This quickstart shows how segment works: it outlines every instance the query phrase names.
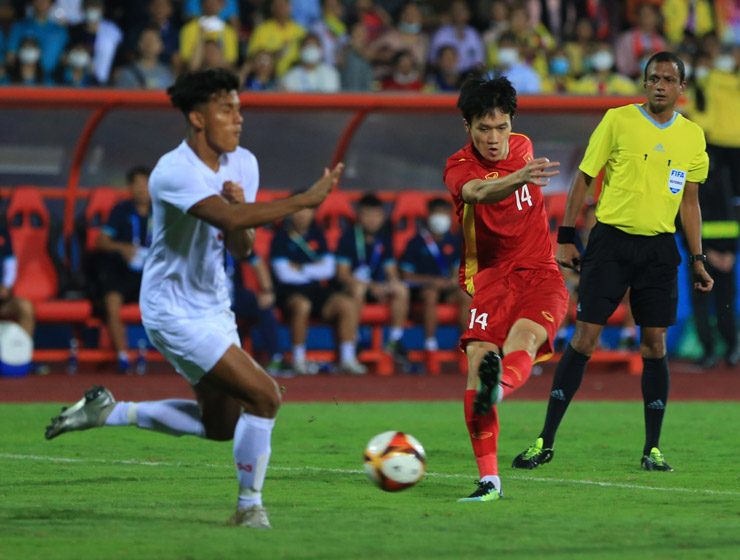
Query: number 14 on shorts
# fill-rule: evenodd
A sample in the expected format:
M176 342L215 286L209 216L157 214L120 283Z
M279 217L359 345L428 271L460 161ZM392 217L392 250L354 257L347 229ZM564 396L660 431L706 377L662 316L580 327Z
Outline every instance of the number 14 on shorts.
M477 308L473 308L469 310L471 315L468 329L473 329L476 323L479 324L482 330L486 330L487 325L488 313L477 314Z

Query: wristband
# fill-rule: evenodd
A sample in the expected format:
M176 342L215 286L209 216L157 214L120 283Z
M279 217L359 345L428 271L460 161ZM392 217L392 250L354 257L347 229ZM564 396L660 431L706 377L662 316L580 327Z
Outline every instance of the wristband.
M706 262L707 260L707 255L705 254L696 254L698 255L693 255L689 256L689 263L694 264L692 263L699 262Z
M558 229L557 240L558 244L575 244L575 227L561 226Z

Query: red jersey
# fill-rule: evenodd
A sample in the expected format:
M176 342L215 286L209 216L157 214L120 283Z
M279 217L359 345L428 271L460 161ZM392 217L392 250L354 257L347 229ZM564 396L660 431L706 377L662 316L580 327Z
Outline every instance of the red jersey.
M452 195L463 236L463 252L459 274L460 285L471 295L475 293L476 284L484 285L517 269L538 269L559 270L553 256L553 249L550 239L548 222L541 188L533 184L526 184L505 199L495 204L468 204L462 200L462 188L467 182L477 179L491 179L505 176L520 169L534 157L531 140L524 135L512 133L509 138L509 153L506 159L494 163L483 159L471 143L448 158L443 178Z

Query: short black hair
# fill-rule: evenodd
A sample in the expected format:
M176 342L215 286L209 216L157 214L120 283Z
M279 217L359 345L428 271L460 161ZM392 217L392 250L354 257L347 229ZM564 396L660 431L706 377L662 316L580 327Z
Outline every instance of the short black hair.
M442 198L434 198L429 200L427 204L428 213L432 213L439 210L450 210L452 206L449 200Z
M647 82L647 76L648 68L652 63L667 62L675 63L679 71L680 81L684 82L686 77L685 74L685 66L681 58L675 54L667 51L662 51L651 56L645 67L644 74L644 81Z
M376 195L371 193L367 193L361 197L358 203L358 208L383 208L383 203Z
M208 102L213 95L224 91L239 90L239 79L233 72L220 68L182 73L177 79L175 83L167 89L167 93L170 97L173 106L179 109L187 116L196 106Z
M126 175L126 181L128 185L131 185L138 174L139 175L143 175L149 177L151 171L149 167L142 165L137 165L127 170Z
M474 118L480 118L492 113L497 110L513 118L517 108L517 97L515 89L506 77L491 78L490 75L477 72L470 75L462 85L457 105L467 123L471 125Z

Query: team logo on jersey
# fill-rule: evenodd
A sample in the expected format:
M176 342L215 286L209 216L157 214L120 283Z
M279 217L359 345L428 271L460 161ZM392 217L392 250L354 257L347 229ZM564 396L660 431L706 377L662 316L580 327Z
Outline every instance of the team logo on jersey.
M528 152L523 155L523 160L526 162L533 160L533 154Z
M541 311L541 312L543 316L547 321L555 323L554 322L554 318L552 314L547 311Z
M489 438L493 436L493 432L477 432L472 434L472 438L477 439L485 439Z
M668 185L670 192L675 195L679 193L684 187L686 180L687 173L684 171L676 169L671 169L669 174Z
M485 175L484 179L495 179L499 177L499 174L496 170Z
M661 143L660 143L654 147L652 151L665 152L665 150Z

